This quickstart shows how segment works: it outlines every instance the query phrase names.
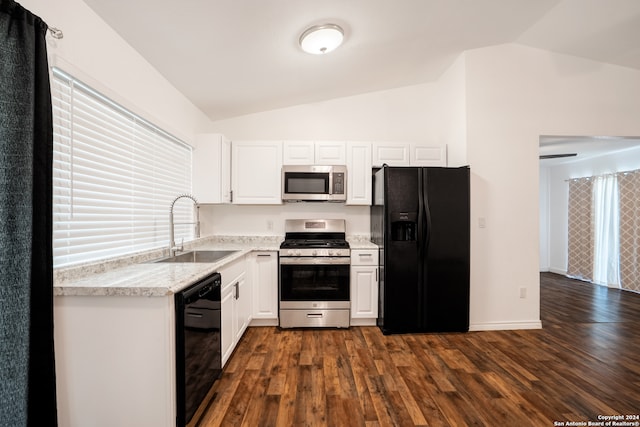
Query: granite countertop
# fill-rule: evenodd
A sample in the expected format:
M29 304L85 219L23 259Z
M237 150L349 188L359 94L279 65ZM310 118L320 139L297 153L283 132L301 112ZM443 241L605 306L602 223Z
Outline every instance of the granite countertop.
M152 261L168 256L166 249L141 253L97 263L91 263L67 268L55 269L54 274L54 296L145 296L150 297L172 295L252 251L277 251L282 240L280 236L251 237L229 236L200 239L196 242L185 245L185 251L195 250L230 250L235 252L213 263L156 263Z
M141 253L96 263L90 263L74 267L55 269L54 274L54 296L136 296L151 297L172 295L252 251L278 251L283 236L216 236L199 240L185 245L185 251L195 250L223 250L235 252L213 263L156 263L152 261L168 256L166 249ZM378 247L369 241L367 236L347 236L352 249L374 249Z
M351 249L376 249L379 247L370 241L368 236L347 236L347 240L349 243Z

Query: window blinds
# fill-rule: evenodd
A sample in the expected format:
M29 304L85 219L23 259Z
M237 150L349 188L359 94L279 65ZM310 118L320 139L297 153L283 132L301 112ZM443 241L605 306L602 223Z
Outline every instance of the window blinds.
M169 245L169 206L177 195L191 192L191 147L127 110L61 70L54 67L52 83L52 97L54 122L53 231L54 266L58 267L88 261L94 261ZM193 205L188 199L182 199L174 206L175 223L193 223ZM193 225L178 225L175 230L176 242L193 238Z

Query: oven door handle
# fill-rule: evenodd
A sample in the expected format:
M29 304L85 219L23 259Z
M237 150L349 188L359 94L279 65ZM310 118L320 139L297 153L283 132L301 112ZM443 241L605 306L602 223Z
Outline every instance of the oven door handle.
M282 255L279 259L281 265L350 265L350 257L282 257Z

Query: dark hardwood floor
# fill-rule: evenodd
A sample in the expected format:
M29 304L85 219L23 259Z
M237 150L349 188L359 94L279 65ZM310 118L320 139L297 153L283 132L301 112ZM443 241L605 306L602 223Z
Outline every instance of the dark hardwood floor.
M352 327L348 329L280 330L274 327L249 328L225 369L222 377L212 388L208 397L194 417L191 425L205 427L222 425L271 426L550 426L568 422L598 422L599 416L640 415L640 295L596 286L544 272L541 276L541 317L544 328L536 330L471 332L464 334L423 334L383 336L376 327Z

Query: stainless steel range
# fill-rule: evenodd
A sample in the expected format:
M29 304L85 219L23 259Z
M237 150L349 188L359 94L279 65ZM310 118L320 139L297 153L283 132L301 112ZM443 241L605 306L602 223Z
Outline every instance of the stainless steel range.
M345 239L346 225L344 220L306 220L285 220L285 241L281 244L279 253L280 267L279 310L280 328L304 327L333 327L348 328L350 323L350 247Z

